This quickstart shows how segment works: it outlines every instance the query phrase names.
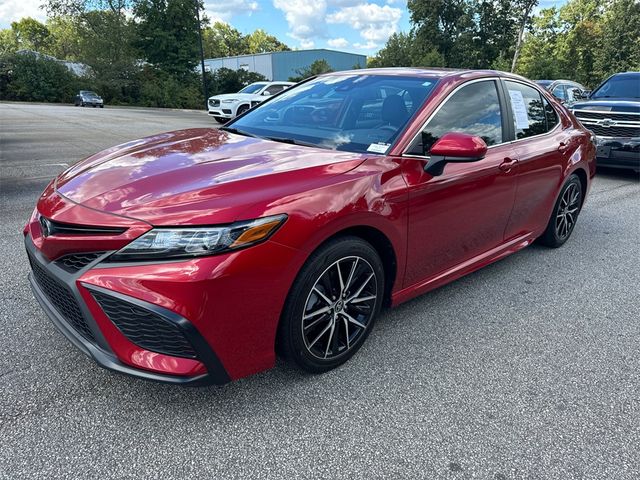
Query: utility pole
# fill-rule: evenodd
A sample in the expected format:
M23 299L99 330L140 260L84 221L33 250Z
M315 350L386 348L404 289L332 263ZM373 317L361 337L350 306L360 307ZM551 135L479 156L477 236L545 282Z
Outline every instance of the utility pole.
M200 54L201 60L201 66L203 89L205 105L205 110L208 110L208 93L205 68L203 42L202 31L199 12L200 8L200 0L195 0L196 12L197 23L199 39Z

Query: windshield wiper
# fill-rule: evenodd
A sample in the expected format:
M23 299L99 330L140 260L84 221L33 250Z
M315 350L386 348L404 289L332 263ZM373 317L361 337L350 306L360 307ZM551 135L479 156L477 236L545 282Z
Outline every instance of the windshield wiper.
M223 126L218 128L221 130L240 135L250 137L259 138L257 135L230 127Z
M274 141L278 142L291 144L295 145L312 147L317 148L333 150L332 148L324 145L307 142L302 141L290 138L282 137L276 137L266 136L261 138L263 138Z

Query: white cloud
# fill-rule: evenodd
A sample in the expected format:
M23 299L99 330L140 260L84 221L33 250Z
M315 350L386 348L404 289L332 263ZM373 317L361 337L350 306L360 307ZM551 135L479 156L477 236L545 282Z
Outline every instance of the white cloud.
M344 38L340 37L341 38L337 38L329 39L327 42L329 46L336 48L343 48L348 46L349 42Z
M364 50L373 50L378 48L379 46L380 45L374 42L368 42L366 43L355 43L352 45L356 48Z
M212 22L219 21L227 23L233 16L237 15L246 14L250 15L260 9L257 1L245 0L205 0L205 9L207 16Z
M345 7L327 16L327 22L335 24L346 24L351 26L360 32L360 36L369 44L374 44L385 42L391 35L397 31L399 22L402 16L402 10L388 5L381 6L373 3L365 3L360 5Z
M299 41L302 48L311 48L314 44L313 39L319 37L324 37L326 33L325 20L327 5L327 0L273 0L273 4L275 8L281 10L284 14L290 30L289 35L293 38Z
M19 20L24 17L31 17L42 22L46 21L46 14L44 10L40 8L41 4L43 0L0 0L0 28L4 28L9 27L11 22Z

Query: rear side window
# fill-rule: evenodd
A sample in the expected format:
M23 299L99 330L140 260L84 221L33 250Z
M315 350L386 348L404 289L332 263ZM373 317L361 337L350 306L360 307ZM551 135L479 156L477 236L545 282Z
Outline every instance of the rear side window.
M516 82L506 81L507 92L510 103L516 136L517 140L545 133L551 128L547 128L547 103L536 89ZM549 104L548 108L553 109Z
M450 132L459 132L481 137L489 146L498 144L503 142L503 136L501 110L496 85L494 80L473 83L463 87L444 103L440 109L424 128L415 145L410 149L410 153L420 155L427 153L435 142L443 135Z
M545 110L546 115L547 127L547 131L552 130L559 122L558 114L552 106L547 100L543 98L543 102Z

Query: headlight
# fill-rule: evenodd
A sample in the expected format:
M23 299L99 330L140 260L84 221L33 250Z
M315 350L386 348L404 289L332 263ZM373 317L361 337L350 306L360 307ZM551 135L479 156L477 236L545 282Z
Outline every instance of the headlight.
M220 101L222 102L220 103L233 103L239 101L236 99L225 99Z
M231 225L214 227L156 228L149 231L109 257L108 261L114 262L185 258L205 256L241 249L257 244L266 240L283 224L287 217L283 214L247 221L237 222Z

